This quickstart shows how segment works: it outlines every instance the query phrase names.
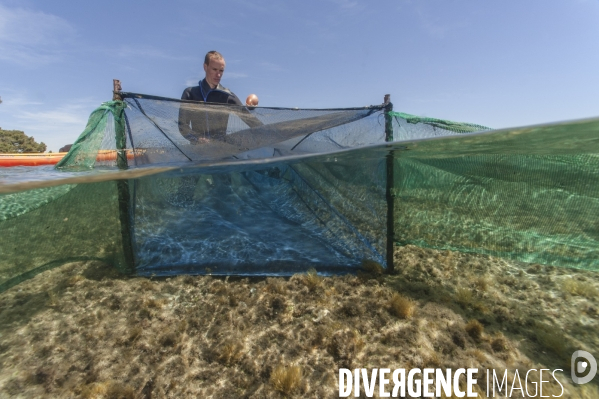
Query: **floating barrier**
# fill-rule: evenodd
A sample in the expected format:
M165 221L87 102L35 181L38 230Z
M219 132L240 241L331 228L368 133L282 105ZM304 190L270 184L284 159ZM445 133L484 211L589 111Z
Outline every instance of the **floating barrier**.
M31 166L56 165L68 152L60 152L58 153L30 153L24 154L14 153L0 154L0 167ZM117 156L116 150L103 150L98 152L96 159L97 162L106 162L115 161ZM132 151L127 151L127 160L134 160L134 155Z

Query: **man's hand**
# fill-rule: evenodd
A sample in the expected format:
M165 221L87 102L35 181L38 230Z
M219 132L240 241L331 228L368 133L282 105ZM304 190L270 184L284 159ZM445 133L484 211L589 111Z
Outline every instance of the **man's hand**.
M254 94L250 94L246 99L246 106L252 108L257 106L259 102L259 101L258 97Z

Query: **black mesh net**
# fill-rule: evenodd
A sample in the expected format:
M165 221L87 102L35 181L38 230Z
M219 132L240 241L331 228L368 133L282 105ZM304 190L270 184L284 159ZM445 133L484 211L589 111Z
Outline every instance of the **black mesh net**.
M384 142L384 130L380 121L382 106L348 109L310 110L302 109L258 108L250 109L236 106L187 101L175 101L168 99L131 94L125 94L127 129L131 149L136 151L134 162L136 166L168 162L207 162L211 161L275 157L327 152L364 145Z

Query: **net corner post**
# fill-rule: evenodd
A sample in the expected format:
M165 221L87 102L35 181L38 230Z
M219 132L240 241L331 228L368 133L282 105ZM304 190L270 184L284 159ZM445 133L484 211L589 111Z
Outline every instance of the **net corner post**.
M119 216L121 227L121 234L123 246L123 251L126 267L128 274L134 274L135 270L135 261L132 240L131 199L129 180L125 179L120 179L116 181L119 210ZM125 127L124 118L124 106L117 106L117 113L115 116L115 138L117 150L117 165L120 170L124 170L128 169L128 163L126 154L127 150ZM121 94L122 90L121 82L117 79L113 79L113 101L122 101L123 99Z
M117 79L113 79L113 101L122 101L122 97L121 94L122 88L120 80Z
M391 275L394 271L394 195L393 191L394 185L394 154L393 150L390 150L386 157L386 193L387 211L386 246L386 254L387 272ZM391 102L391 95L387 93L384 97L385 132L385 142L389 143L393 141L393 129L391 112L393 111L393 105Z

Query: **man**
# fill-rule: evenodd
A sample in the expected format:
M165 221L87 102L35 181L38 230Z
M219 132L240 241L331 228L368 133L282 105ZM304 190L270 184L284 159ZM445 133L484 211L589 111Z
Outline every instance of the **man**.
M187 103L183 103L180 108L179 117L179 131L186 138L195 144L213 139L224 140L226 136L227 125L230 113L235 113L250 127L262 126L262 123L244 108L228 107L224 109L217 107L200 107ZM181 96L182 100L198 101L206 103L225 104L242 107L243 105L235 94L220 84L225 68L225 61L222 55L216 51L211 51L206 54L203 66L205 73L205 78L200 81L198 86L186 88Z
M211 141L226 141L227 126L230 114L237 114L250 128L264 125L246 109L236 95L220 84L225 68L225 61L222 55L216 51L211 51L206 54L203 66L205 73L205 78L200 81L198 86L186 88L180 98L185 101L180 104L178 125L181 135L195 145L205 144L210 151L218 149L209 146ZM179 206L187 206L193 203L195 190L200 177L192 175L183 177L174 197L170 202ZM226 175L215 175L205 179L212 186L228 187L231 183L230 177ZM209 104L198 104L193 102L200 102Z

